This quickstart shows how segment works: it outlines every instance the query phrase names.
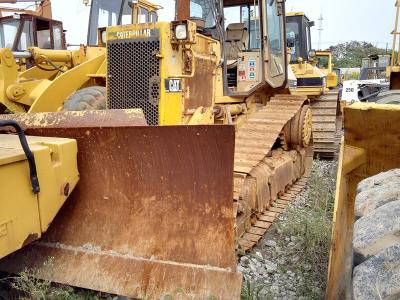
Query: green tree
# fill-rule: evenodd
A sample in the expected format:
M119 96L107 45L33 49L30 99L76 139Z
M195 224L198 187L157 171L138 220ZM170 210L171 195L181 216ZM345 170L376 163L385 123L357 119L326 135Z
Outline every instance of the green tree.
M337 68L356 68L361 67L363 58L368 58L369 55L379 55L390 54L390 50L388 54L386 49L381 49L374 46L368 42L354 41L340 44L332 46L328 49L333 53L333 62Z

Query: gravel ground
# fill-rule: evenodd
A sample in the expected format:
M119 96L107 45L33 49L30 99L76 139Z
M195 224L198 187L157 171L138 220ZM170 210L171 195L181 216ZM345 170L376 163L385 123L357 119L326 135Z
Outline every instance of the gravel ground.
M304 255L309 255L308 249L309 245L302 234L287 235L287 227L293 226L291 219L308 215L315 207L315 199L329 198L328 204L330 211L333 204L333 192L335 188L335 177L337 161L315 161L313 168L313 174L306 187L288 207L255 248L249 253L239 258L238 263L238 270L244 274L245 279L242 298L247 300L264 299L323 299L327 265L329 250L316 255L310 259ZM329 247L330 233L323 232L325 244L317 239L318 245L322 243L325 250ZM327 219L329 224L326 231L330 231L330 215ZM309 264L314 261L314 266ZM310 218L315 214L311 213Z

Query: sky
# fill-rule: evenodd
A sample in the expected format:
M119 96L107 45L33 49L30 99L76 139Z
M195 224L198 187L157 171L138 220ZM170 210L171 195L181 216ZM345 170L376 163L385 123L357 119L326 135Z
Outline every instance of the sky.
M396 0L286 0L286 10L289 12L301 11L306 13L310 20L314 20L316 25L312 30L312 34L313 48L318 49L320 20L321 13L323 18L322 25L323 30L321 35L320 48L324 49L339 43L353 41L351 40L367 41L381 48L392 47L392 37L389 33L394 29L395 9L394 4ZM67 43L74 44L86 43L87 26L89 11L89 7L85 7L82 0L52 0L53 10L53 17L58 20L63 21L64 27L67 31ZM153 0L152 2L165 7L159 12L160 20L169 21L173 19L174 15L174 0ZM19 6L26 6L26 4L19 4Z

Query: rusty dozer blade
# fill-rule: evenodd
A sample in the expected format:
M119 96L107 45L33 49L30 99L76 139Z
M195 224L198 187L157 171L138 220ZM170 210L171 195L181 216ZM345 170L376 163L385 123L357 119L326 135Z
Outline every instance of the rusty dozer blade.
M34 269L41 278L61 283L135 298L159 299L165 296L187 295L191 299L239 299L242 277L236 270L233 204L232 200L234 137L234 129L230 126L182 126L160 127L141 126L140 118L122 117L127 111L98 112L109 121L98 125L97 113L84 114L84 118L79 121L75 112L6 116L18 120L29 135L75 138L78 143L78 167L81 175L80 182L63 207L42 240L0 261L0 270L17 273L27 268Z

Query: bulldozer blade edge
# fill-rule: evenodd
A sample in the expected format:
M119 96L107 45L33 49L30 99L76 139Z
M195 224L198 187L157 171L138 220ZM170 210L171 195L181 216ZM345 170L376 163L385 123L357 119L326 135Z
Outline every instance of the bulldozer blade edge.
M236 272L235 237L232 195L233 183L234 130L233 126L179 126L163 127L137 126L128 118L114 122L112 117L108 118L109 122L101 125L91 125L90 117L80 123L74 121L74 127L67 127L69 113L57 113L58 121L44 128L32 121L41 118L49 120L55 117L51 114L8 116L18 120L28 135L75 138L78 144L78 166L81 177L78 185L51 225L43 239L0 261L0 270L17 273L27 268L34 270L41 278L61 283L135 298L158 299L167 295L185 294L195 299L240 299L242 275ZM115 115L123 112L109 111Z

